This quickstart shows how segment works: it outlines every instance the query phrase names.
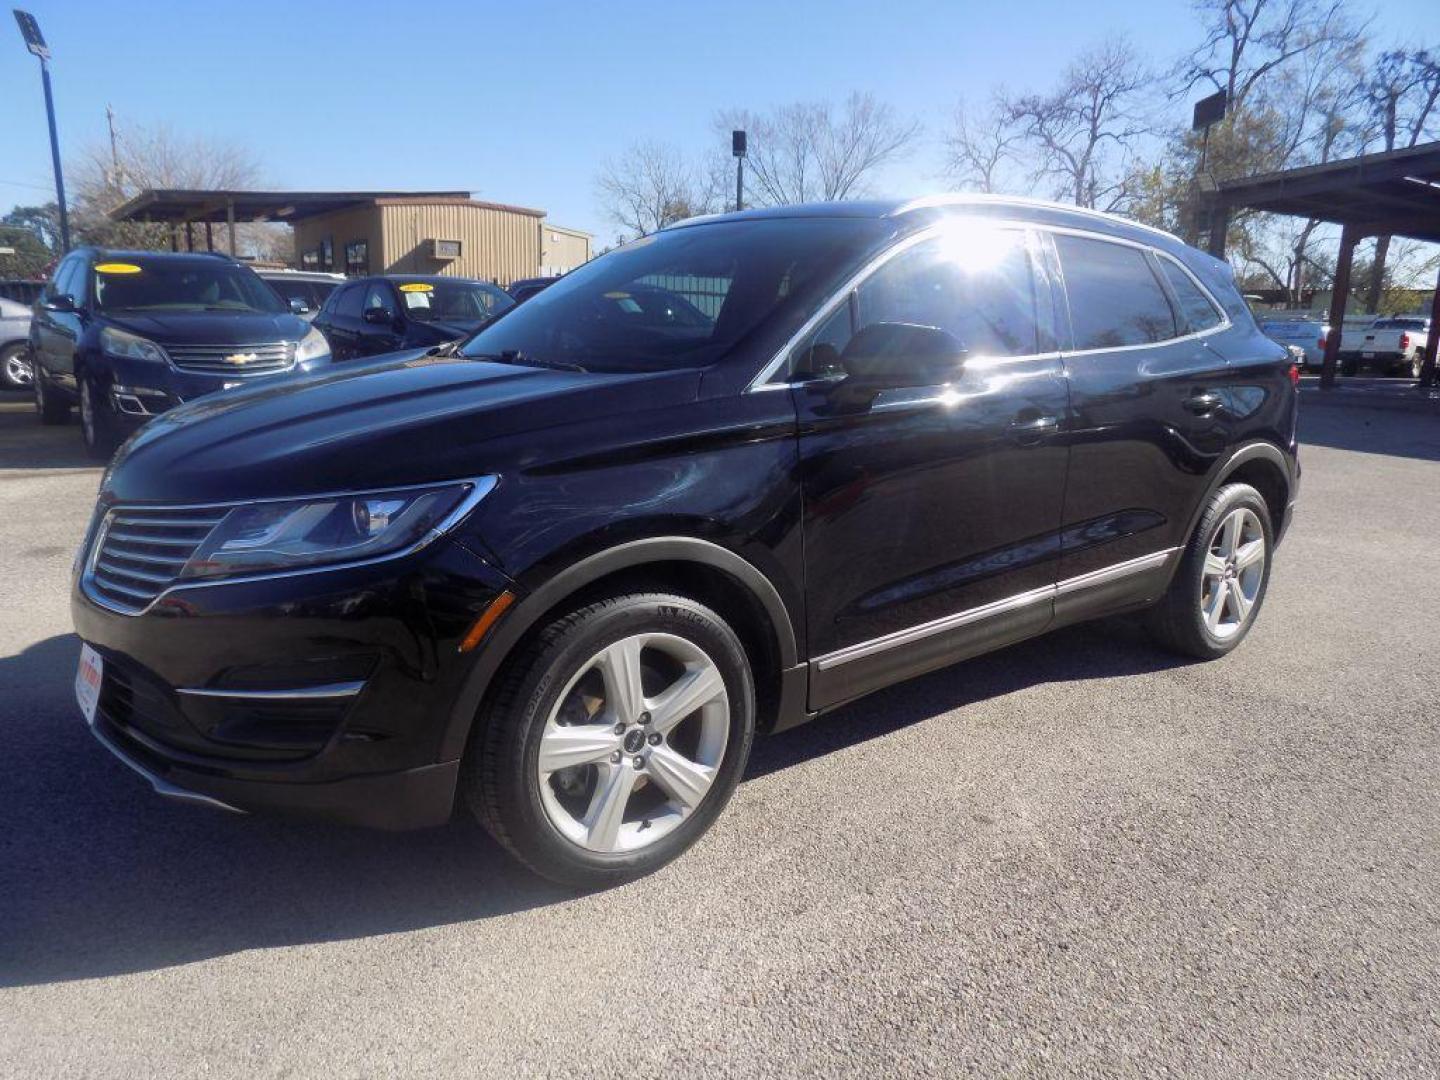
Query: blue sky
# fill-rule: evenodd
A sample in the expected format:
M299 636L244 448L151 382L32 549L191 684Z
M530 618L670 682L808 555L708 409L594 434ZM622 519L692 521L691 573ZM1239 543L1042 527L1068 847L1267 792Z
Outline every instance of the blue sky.
M883 186L897 195L938 189L939 133L956 98L983 98L995 84L1042 87L1082 47L1121 32L1158 65L1168 64L1199 32L1187 0L1017 0L1011 3L827 2L610 3L284 3L261 0L221 4L28 0L50 43L63 154L105 139L105 104L114 105L119 123L157 124L244 144L257 152L271 186L310 189L470 189L480 197L546 209L553 221L612 237L594 192L599 162L638 138L657 138L699 153L708 144L714 112L732 105L759 108L794 100L839 100L852 90L868 90L926 124L926 141L908 162L884 176ZM0 28L0 208L47 200L52 180L38 71L8 17ZM1382 44L1440 39L1440 4L1433 0L1384 0L1374 6L1373 36Z

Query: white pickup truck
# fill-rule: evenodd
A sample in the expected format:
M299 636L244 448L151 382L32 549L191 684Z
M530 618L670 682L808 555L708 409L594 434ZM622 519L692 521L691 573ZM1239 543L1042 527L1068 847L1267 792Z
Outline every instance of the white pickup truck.
M1419 316L1388 316L1379 318L1359 331L1347 327L1342 335L1340 351L1342 374L1354 374L1363 366L1372 366L1376 370L1419 378L1424 351L1430 328L1430 319Z

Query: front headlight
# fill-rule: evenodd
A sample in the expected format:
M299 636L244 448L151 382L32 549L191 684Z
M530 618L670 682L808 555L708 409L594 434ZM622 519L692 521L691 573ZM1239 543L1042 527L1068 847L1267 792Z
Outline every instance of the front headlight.
M307 333L297 347L295 357L297 363L306 363L321 359L328 358L330 354L330 348L326 339L320 331L312 327Z
M262 573L368 560L417 548L457 522L495 486L493 476L478 481L350 495L248 505L230 510L193 554L181 572L181 579Z
M108 327L101 330L100 341L103 351L116 357L163 363L167 360L166 354L161 347L152 341L124 331Z

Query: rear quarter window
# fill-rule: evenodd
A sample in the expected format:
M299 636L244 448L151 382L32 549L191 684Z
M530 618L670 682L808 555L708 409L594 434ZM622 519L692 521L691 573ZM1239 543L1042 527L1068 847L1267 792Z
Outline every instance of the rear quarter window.
M1178 336L1176 316L1142 249L1107 241L1061 234L1054 236L1068 296L1075 351L1097 350L1160 342Z

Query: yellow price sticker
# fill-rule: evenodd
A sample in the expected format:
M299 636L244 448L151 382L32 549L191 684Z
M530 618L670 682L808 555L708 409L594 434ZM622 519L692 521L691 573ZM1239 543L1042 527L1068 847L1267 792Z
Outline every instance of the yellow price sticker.
M138 265L127 263L102 263L95 266L95 272L103 274L114 274L121 275L142 273L142 268Z
M427 293L433 291L433 286L429 283L413 282L399 285L398 287L401 292L416 293Z

